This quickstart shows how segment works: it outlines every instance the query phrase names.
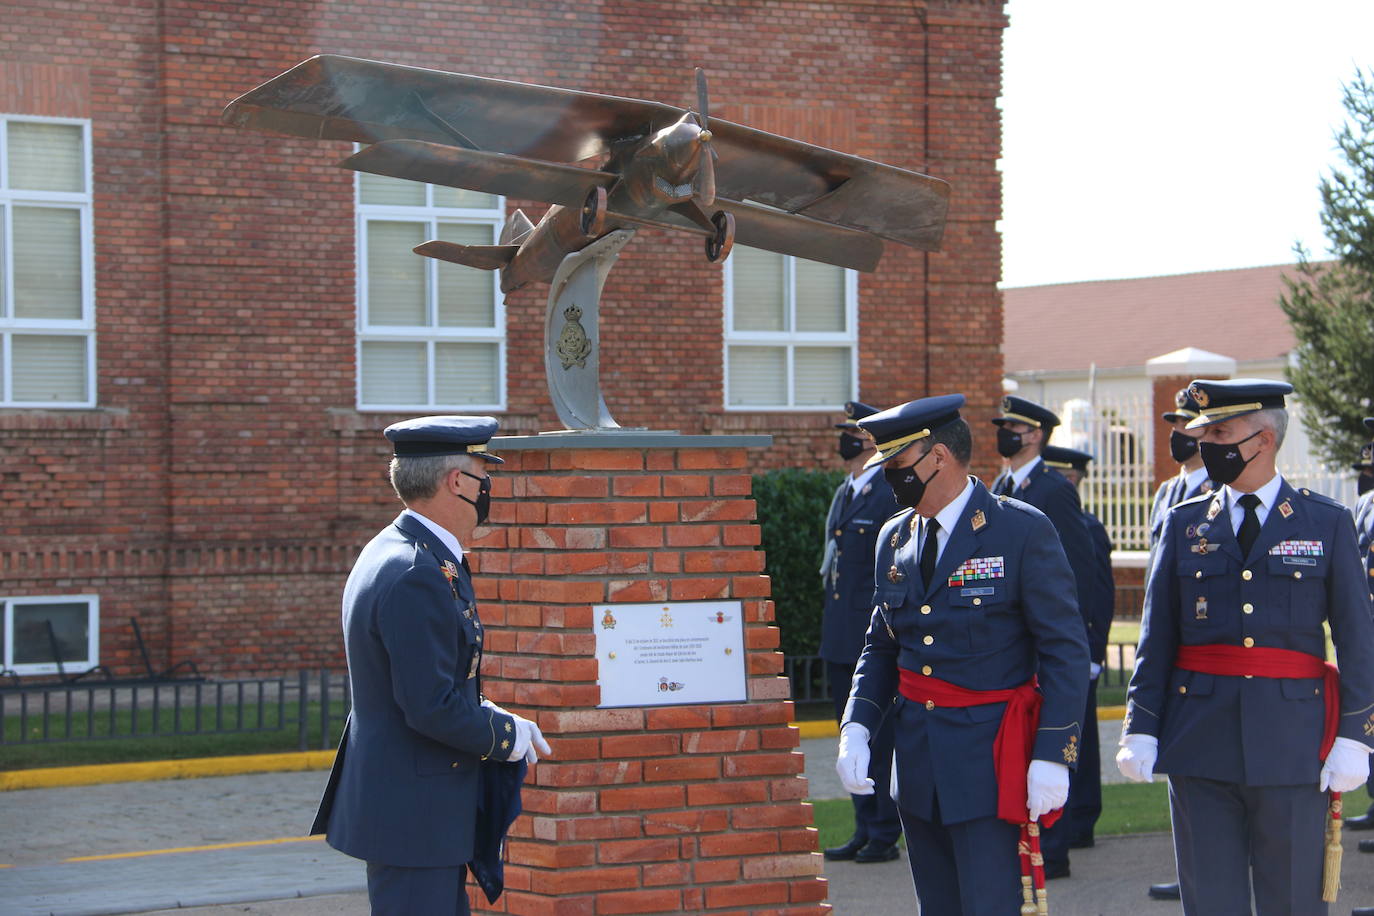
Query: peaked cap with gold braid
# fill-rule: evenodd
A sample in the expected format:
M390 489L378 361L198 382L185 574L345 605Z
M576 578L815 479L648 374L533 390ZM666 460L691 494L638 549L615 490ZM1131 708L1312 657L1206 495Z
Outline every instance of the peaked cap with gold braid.
M875 442L877 453L866 462L865 468L881 464L895 456L917 441L930 435L937 429L960 418L959 410L966 402L962 393L917 399L879 412L858 421L859 428L869 434Z

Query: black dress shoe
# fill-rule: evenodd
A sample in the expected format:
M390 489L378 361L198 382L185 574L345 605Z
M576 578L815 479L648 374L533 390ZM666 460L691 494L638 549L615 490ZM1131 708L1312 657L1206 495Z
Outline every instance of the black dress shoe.
M868 863L887 862L899 858L900 853L896 843L889 844L872 841L865 845L853 856L855 863Z
M828 848L823 851L824 859L832 861L846 861L853 860L860 849L864 848L867 841L856 837L851 837L851 839L841 846Z
M1367 812L1366 814L1345 818L1343 822L1344 829L1359 831L1374 830L1374 816Z
M1354 908L1352 911L1352 916L1374 916L1374 907L1363 907L1359 908Z
M1159 900L1177 900L1181 899L1181 894L1179 882L1173 882L1167 883L1149 885L1148 894L1149 898Z
M1044 876L1046 880L1050 880L1070 877L1070 866L1068 861L1054 863L1046 862L1044 865Z
M1358 845L1359 852L1364 853L1374 853L1374 838L1369 839L1363 839L1359 840Z

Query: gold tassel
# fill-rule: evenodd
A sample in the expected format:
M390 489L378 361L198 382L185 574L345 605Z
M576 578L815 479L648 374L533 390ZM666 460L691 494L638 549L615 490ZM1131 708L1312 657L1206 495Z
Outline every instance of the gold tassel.
M1021 879L1022 883L1023 903L1020 909L1021 916L1036 916L1036 906L1034 900L1034 892L1031 886L1031 877L1028 875L1023 875Z
M1048 916L1047 889L1043 887L1037 889L1037 908L1036 910L1037 916Z
M1325 834L1325 850L1322 889L1322 900L1329 903L1335 902L1341 885L1340 878L1343 851L1341 843L1342 817L1342 804L1341 793L1332 791L1329 808L1329 818Z

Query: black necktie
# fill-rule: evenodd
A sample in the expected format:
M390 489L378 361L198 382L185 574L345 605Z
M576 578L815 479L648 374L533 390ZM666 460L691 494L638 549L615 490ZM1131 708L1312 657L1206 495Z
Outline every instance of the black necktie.
M1238 540L1240 544L1243 556L1247 556L1259 533L1261 527L1256 510L1260 502L1259 497L1251 492L1240 496L1238 501L1244 512L1242 521L1238 534Z
M1009 472L1003 476L996 486L994 495L1002 496L1005 495L1011 495L1013 486L1014 478Z
M925 521L926 534L921 548L920 567L923 582L928 588L933 577L938 553L938 544L937 537L939 526L937 519L931 518Z
M853 488L847 481L844 485L843 493L840 501L838 517L842 520L847 512L853 496Z

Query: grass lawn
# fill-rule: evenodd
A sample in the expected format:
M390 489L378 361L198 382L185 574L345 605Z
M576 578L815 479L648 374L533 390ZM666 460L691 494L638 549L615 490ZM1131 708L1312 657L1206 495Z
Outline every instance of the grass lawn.
M1133 783L1103 785L1103 812L1096 825L1096 836L1170 831L1167 781L1161 775L1154 783L1141 784ZM820 848L840 845L850 838L853 828L852 803L848 798L813 801L815 825L818 829ZM1369 804L1369 797L1363 787L1353 792L1345 793L1343 799L1347 815L1362 814Z

